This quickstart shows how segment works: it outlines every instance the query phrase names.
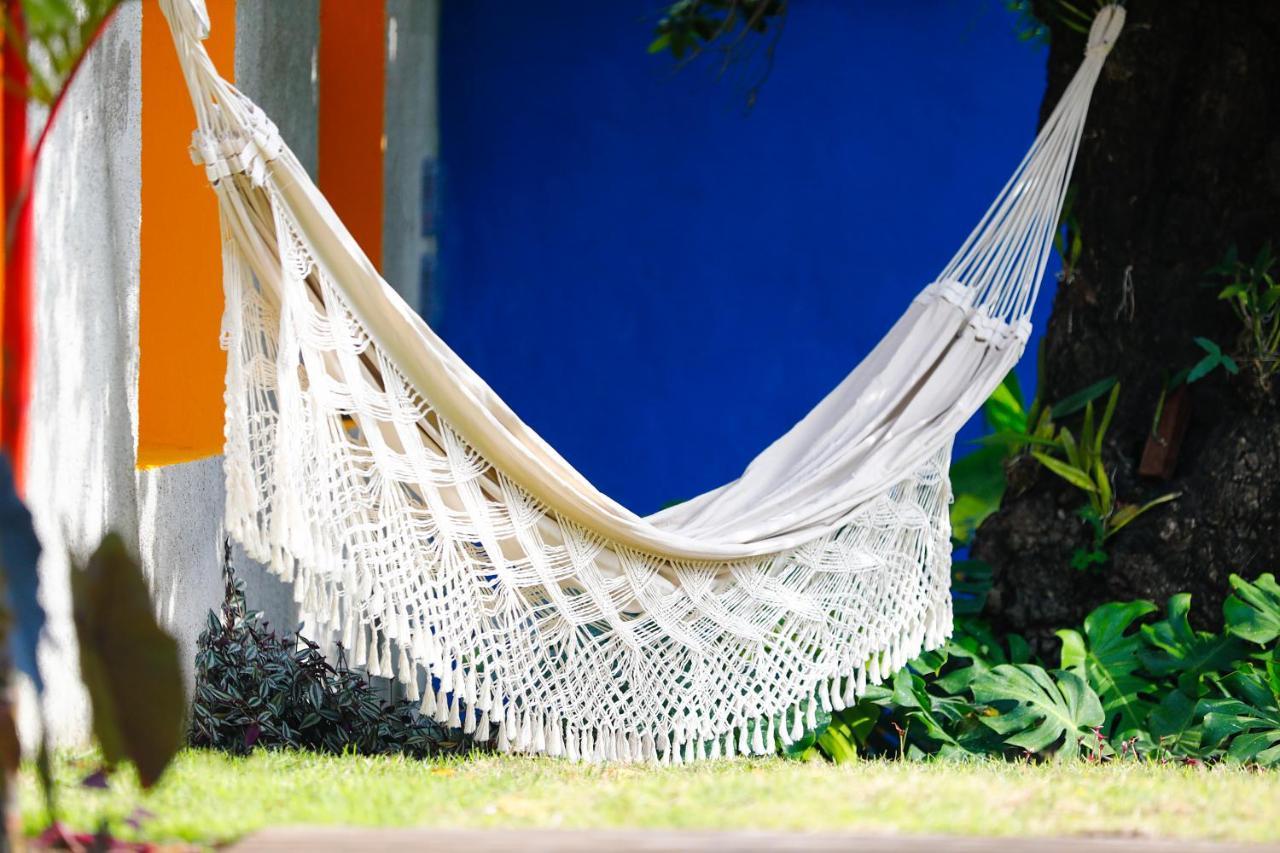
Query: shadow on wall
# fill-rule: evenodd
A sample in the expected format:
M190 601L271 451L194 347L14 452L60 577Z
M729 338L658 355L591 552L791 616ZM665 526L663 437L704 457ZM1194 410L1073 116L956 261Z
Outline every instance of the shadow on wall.
M585 6L563 0L515 9L495 0L446 6L441 43L441 117L444 188L440 278L432 320L446 338L525 419L602 489L641 514L733 479L753 456L802 416L866 354L913 297L946 263L1013 170L1034 134L1044 82L1044 48L1017 40L1015 18L996 0L944 0L903 4L817 1L794 5L757 106L745 109L746 85L704 61L676 72L669 57L645 53L657 3L634 2ZM1053 296L1042 297L1041 322ZM1023 364L1030 384L1034 358Z

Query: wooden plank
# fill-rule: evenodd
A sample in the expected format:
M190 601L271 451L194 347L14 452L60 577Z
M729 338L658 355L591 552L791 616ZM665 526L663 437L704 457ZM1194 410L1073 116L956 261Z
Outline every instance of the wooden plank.
M1190 401L1188 387L1184 384L1167 396L1159 421L1153 434L1149 435L1143 451L1138 472L1140 476L1169 480L1173 477L1181 447L1190 418Z

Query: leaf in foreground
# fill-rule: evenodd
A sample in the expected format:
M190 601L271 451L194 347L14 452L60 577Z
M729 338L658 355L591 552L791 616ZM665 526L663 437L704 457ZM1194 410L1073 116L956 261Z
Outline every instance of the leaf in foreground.
M156 623L148 587L140 569L119 536L111 532L83 568L73 566L71 580L74 613L83 679L90 697L94 729L109 767L127 759L134 761L143 787L153 786L181 745L185 706L177 642Z

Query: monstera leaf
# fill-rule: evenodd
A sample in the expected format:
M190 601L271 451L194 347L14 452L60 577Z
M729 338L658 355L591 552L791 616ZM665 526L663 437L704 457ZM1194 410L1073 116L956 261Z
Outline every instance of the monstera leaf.
M1140 667L1138 653L1144 646L1142 634L1129 630L1136 620L1156 610L1155 605L1147 601L1105 604L1091 612L1084 621L1083 633L1068 629L1058 631L1057 636L1062 640L1061 667L1085 679L1101 699L1108 726L1118 734L1144 728L1152 704L1142 696L1154 691L1155 685L1137 673Z
M1180 593L1169 598L1165 619L1152 625L1145 625L1140 629L1151 647L1140 654L1144 669L1157 677L1173 675L1177 677L1183 689L1194 695L1194 687L1205 674L1220 672L1229 668L1244 655L1245 647L1241 640L1228 634L1212 634L1193 630L1188 621L1191 597L1189 593Z
M975 679L972 688L976 700L992 706L998 714L980 717L983 723L1004 737L1006 745L1040 753L1066 738L1062 754L1075 756L1077 740L1092 737L1095 729L1103 724L1105 716L1098 696L1080 676L1068 671L1049 672L1033 664L1001 664Z
M1267 645L1280 637L1280 587L1271 573L1260 575L1252 584L1234 573L1229 577L1234 593L1224 601L1223 610L1228 632L1260 645Z
M1202 700L1198 709L1204 712L1204 736L1207 744L1225 748L1224 757L1229 760L1267 766L1280 765L1280 664L1273 660L1262 671L1248 665L1223 679L1223 683L1233 698Z
M1149 733L1154 742L1175 755L1195 756L1201 754L1201 744L1203 737L1203 728L1197 721L1201 714L1197 707L1197 702L1180 689L1175 688L1165 694L1158 705L1152 709L1148 719Z

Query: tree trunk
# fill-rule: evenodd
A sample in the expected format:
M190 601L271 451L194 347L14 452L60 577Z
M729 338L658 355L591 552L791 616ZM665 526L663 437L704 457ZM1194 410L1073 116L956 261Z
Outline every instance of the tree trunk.
M1075 515L1086 496L1029 459L1014 460L1004 506L980 527L972 553L993 565L995 581L986 612L998 626L1025 633L1048 652L1053 629L1077 623L1093 607L1110 600L1145 598L1160 604L1177 591L1193 594L1193 620L1207 627L1219 623L1231 572L1249 577L1280 568L1280 395L1275 387L1263 388L1243 357L1236 377L1219 369L1188 387L1190 418L1170 481L1139 477L1138 467L1165 381L1206 354L1192 339L1201 335L1238 354L1241 323L1217 294L1223 283L1207 274L1234 244L1246 259L1271 240L1280 251L1280 17L1280 4L1271 0L1129 0L1127 25L1098 83L1073 180L1077 192L1071 207L1084 247L1075 270L1059 287L1046 333L1044 399L1052 402L1107 376L1118 376L1122 391L1104 451L1119 500L1135 504L1175 490L1181 497L1142 516L1107 542L1108 562L1086 572L1071 568L1072 552L1092 541L1088 526ZM1062 24L1055 0L1040 0L1037 11L1052 29L1044 119L1079 63L1084 37Z

